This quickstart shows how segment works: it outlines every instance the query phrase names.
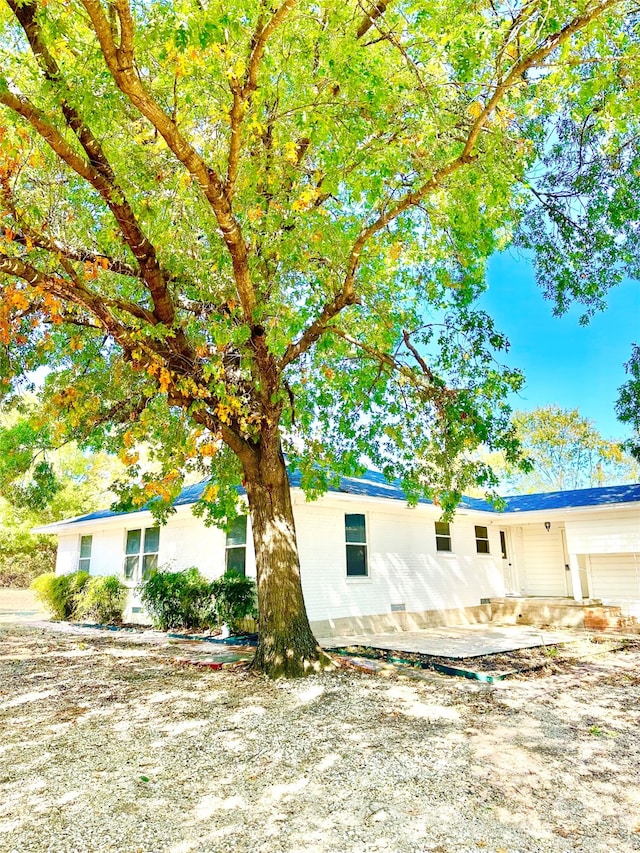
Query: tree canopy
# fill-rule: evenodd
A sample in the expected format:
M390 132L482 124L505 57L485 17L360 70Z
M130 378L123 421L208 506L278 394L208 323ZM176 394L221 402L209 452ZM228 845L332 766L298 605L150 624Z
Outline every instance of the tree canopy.
M476 304L488 256L514 239L536 252L540 282L562 311L570 298L584 301L586 314L600 306L616 277L638 271L637 18L633 4L619 0L385 2L205 1L5 0L0 25L1 195L4 236L0 244L0 369L7 394L23 373L48 365L47 400L59 434L122 453L133 485L123 492L123 507L153 498L162 517L190 467L214 476L199 510L222 522L235 512L238 482L244 481L254 522L263 628L284 605L268 598L275 585L302 600L271 566L297 563L282 451L302 470L306 491L317 495L334 475L357 472L365 457L391 477L400 477L410 500L425 492L449 510L470 483L492 488L496 479L474 452L481 444L517 460L518 447L506 400L523 378L499 362L509 343ZM153 444L161 475L141 476L133 446L142 439ZM267 539L282 550L267 555Z

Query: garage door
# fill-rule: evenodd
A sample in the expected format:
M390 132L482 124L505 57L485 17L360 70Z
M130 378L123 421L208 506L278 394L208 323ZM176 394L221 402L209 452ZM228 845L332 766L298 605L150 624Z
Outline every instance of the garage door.
M614 604L634 601L640 603L640 555L628 554L612 554L610 555L591 555L589 559L590 565L591 585L593 598L601 599L604 603Z

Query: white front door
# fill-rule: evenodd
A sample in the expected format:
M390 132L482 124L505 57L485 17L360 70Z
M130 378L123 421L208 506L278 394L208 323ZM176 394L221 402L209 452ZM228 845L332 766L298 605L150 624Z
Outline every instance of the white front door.
M502 566L505 588L505 594L509 596L519 595L519 590L517 580L517 575L513 561L511 536L508 528L499 530L502 559Z

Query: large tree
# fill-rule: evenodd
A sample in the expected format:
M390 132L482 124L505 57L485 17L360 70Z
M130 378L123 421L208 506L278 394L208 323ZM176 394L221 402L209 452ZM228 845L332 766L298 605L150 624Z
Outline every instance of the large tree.
M629 235L620 211L637 203L630 191L605 210L613 189L636 182L636 68L638 44L634 5L623 0L464 0L375 2L188 0L131 3L127 0L4 0L0 44L4 239L1 258L0 362L7 391L20 373L48 364L47 399L61 435L74 435L92 446L120 450L133 480L127 500L140 503L154 497L155 512L165 515L190 466L213 476L198 510L220 524L237 512L237 485L246 488L256 550L261 633L255 664L271 674L299 674L325 664L305 615L285 457L301 469L303 487L318 495L337 472L356 473L364 456L403 484L411 500L423 492L450 509L465 486L495 482L472 452L481 444L518 455L505 398L522 380L495 360L508 343L473 303L483 285L485 259L519 228L521 242L540 249L542 281L564 300L576 269L593 254L595 230L578 221L592 198L615 241L616 257L603 237L582 282L569 295L596 302L605 284L601 271L619 263ZM140 438L153 445L162 475L140 477L134 447ZM569 168L571 157L584 150L592 153ZM575 184L588 165L594 174Z

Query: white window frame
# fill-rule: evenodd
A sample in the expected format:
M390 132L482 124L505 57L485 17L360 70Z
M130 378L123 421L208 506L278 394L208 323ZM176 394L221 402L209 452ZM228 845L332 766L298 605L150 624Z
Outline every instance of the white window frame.
M448 554L453 552L453 547L451 526L451 522L437 521L434 524L436 544L436 552L439 554ZM440 548L438 542L448 540L449 548ZM447 533L438 532L438 525L446 525L447 529Z
M369 563L369 551L367 539L368 537L368 521L366 513L352 512L354 513L344 513L345 558L345 576L349 581L365 580L370 578ZM347 516L361 516L364 521L364 541L352 542L347 540ZM364 562L365 574L349 574L349 562L347 557L350 546L364 548Z
M79 540L78 563L77 570L90 572L91 559L92 555L92 545L93 535L80 535ZM83 556L83 541L87 540L89 540L88 556Z
M160 530L159 525L153 525L146 527L138 527L125 530L125 551L123 565L123 572L125 581L138 583L146 579L145 558L156 556L155 565L152 567L157 569L158 564L160 541ZM140 542L137 551L128 552L129 533L140 532ZM157 550L147 550L147 532L157 530ZM136 558L135 566L129 575L127 573L127 560Z
M231 551L238 551L242 550L244 553L244 564L242 574L246 578L247 560L247 548L248 526L248 516L244 515L236 518L234 523L239 521L240 519L244 519L245 525L244 534L245 532L244 543L229 543L229 537L231 530L226 531L225 548L225 573L229 568L229 556Z
M490 547L489 528L485 525L475 525L474 529L476 545L476 553L482 555L490 555ZM486 543L486 550L480 550L480 543ZM477 532L480 530L486 530L486 536L482 536Z

